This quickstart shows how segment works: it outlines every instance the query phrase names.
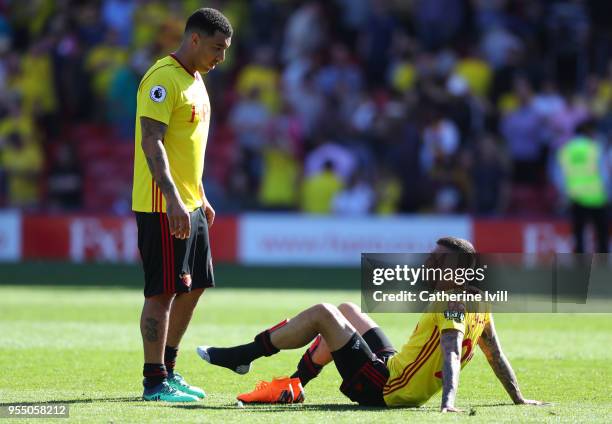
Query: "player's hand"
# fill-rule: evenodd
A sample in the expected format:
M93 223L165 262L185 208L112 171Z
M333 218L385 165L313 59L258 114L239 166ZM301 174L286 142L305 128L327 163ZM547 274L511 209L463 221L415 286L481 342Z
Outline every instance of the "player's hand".
M202 209L204 212L207 222L209 229L213 224L215 216L215 210L207 199L205 193L204 188L201 182L198 187L200 196L203 202Z
M440 412L443 413L462 413L463 411L463 410L456 408L452 406L447 406L445 407L441 407Z
M167 202L167 214L169 225L170 233L178 239L185 239L189 238L191 231L190 215L181 199L173 199L168 201Z
M209 228L212 227L215 217L215 211L211 204L204 197L204 202L202 206L207 222Z
M525 399L521 399L521 400L515 403L518 405L522 405L520 404L527 405L531 405L540 406L549 405L550 403L540 401L536 400Z

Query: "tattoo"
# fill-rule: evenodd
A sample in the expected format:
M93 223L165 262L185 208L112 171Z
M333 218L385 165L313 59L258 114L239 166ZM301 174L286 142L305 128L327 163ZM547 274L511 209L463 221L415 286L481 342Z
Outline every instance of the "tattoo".
M495 374L504 387L506 391L515 403L521 403L522 397L516 376L508 360L505 356L502 350L496 334L492 318L490 322L485 328L479 340L479 345Z
M142 146L150 172L164 195L168 195L175 191L175 185L171 177L169 163L165 149L162 142L167 129L166 125L158 121L144 117L140 118L142 137Z
M145 338L147 341L152 343L158 341L158 328L159 321L153 318L146 318L145 321Z
M443 378L442 408L454 406L455 397L458 388L461 365L460 366L461 345L463 337L462 333L456 330L447 330L442 332L440 342L443 355L443 368L442 372Z

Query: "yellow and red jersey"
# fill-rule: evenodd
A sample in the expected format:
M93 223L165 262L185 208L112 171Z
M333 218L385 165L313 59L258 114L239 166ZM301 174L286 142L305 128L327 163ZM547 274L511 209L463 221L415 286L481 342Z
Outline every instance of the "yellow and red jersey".
M204 169L204 158L207 141L211 111L209 98L201 76L197 71L192 74L173 56L167 56L154 64L143 77L138 88L135 140L134 180L132 199L132 210L142 212L166 212L166 203L149 170L141 144L142 138L140 118L147 117L166 124L167 129L163 142L168 158L171 175L183 202L188 210L195 210L203 204L199 189Z
M384 399L387 406L419 406L425 403L442 388L442 377L443 355L440 343L441 331L448 329L455 329L463 333L461 364L462 369L472 357L480 336L490 317L489 313L452 313L446 312L429 312L423 314L407 343L403 345L399 353L390 358L387 365L391 373L383 391Z

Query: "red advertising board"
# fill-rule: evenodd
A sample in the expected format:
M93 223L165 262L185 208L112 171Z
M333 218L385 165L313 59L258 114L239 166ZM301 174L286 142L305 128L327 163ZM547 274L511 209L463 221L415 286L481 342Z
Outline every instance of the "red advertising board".
M27 215L23 217L22 232L22 259L66 259L76 262L92 261L123 262L135 262L139 260L136 223L132 217L116 217L77 215L67 216L49 216ZM215 220L211 233L212 250L215 260L223 262L232 262L236 260L236 221L234 217L220 217Z
M492 253L533 253L572 252L572 240L569 222L559 220L513 220L503 219L483 220L464 217L443 217L421 216L338 220L332 217L307 217L299 215L280 215L246 214L247 215L217 217L211 231L212 252L215 262L255 264L357 265L362 252L424 252L429 250L437 238L443 235L451 235L472 239L478 251ZM134 262L139 260L136 223L133 217L121 217L86 215L5 215L0 239L5 241L3 260L36 259L83 261ZM587 232L587 249L592 249L592 233Z
M573 245L570 222L559 220L474 220L473 225L473 240L478 251L488 253L572 253ZM587 251L593 251L593 233L589 228L586 232L586 243Z

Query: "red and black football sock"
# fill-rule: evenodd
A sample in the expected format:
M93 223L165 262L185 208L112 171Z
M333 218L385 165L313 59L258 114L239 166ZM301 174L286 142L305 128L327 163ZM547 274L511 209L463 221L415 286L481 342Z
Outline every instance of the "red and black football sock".
M318 335L299 361L296 371L291 376L291 378L299 378L304 387L308 382L317 377L323 368L323 366L316 363L312 360L312 355L318 347L322 338L321 335Z
M273 345L270 339L270 333L285 324L287 319L278 325L260 333L255 337L253 342L246 344L228 348L222 348L210 347L208 350L209 357L212 364L228 368L234 371L241 366L247 366L253 361L263 356L271 356L281 351Z
M143 369L143 374L144 378L143 385L147 388L152 388L162 383L166 379L168 374L165 365L161 364L145 363Z
M166 345L164 355L164 362L168 375L172 375L174 371L178 349L178 347L172 347Z

